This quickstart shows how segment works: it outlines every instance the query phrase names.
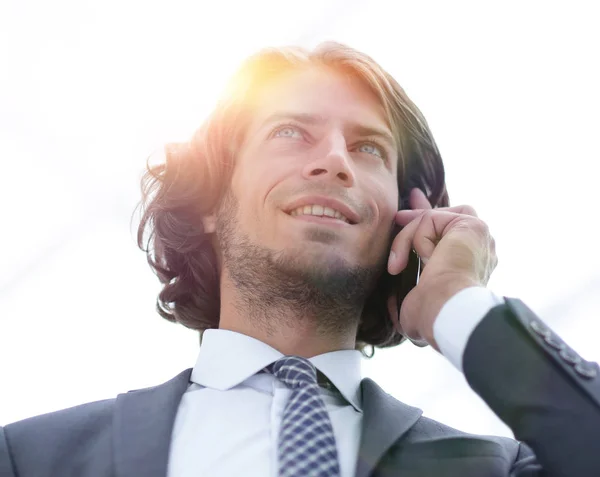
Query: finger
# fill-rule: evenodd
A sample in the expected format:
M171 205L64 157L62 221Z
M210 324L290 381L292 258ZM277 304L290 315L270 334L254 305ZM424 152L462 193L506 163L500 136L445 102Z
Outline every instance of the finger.
M410 209L429 209L433 208L427 197L420 188L413 188L410 193L409 200Z
M424 213L425 209L414 209L416 210L404 209L396 212L396 223L401 226L405 225L412 220L416 218L419 214ZM478 217L478 216L474 208L468 205L460 205L458 206L448 207L444 207L433 209L436 211L452 212L452 213L468 215L474 217Z
M438 242L443 236L447 227L455 221L465 218L457 213L435 210L422 211L397 234L392 243L390 257L388 264L388 272L394 276L406 268L410 251L414 249L425 262L431 257Z
M426 213L423 217L415 231L412 240L412 247L426 264L433 253L438 243L458 221L475 220L467 215L450 212L436 211L436 213Z
M412 249L412 242L415 232L423 217L424 214L422 210L421 213L413 220L408 224L397 234L392 243L390 255L388 263L388 273L395 276L407 267L410 250Z
M437 208L436 210L447 211L471 216L476 217L478 217L478 215L473 207L468 205L460 205L458 206Z

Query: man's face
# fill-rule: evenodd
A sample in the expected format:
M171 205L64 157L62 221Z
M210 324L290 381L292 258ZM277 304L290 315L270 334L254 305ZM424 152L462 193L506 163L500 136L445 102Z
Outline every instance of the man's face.
M356 267L372 269L387 262L391 229L398 202L397 173L397 149L382 109L374 95L357 81L327 69L312 68L288 73L266 86L256 101L257 106L243 146L237 155L230 192L236 203L236 233L265 250L269 250L280 260L289 260L295 267L324 272Z

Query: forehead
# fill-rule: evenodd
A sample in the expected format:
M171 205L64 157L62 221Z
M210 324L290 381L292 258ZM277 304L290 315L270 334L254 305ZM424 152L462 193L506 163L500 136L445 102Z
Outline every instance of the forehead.
M355 121L359 119L361 123L371 126L389 129L389 124L382 105L374 93L367 88L361 81L346 74L322 67L308 67L298 70L292 70L284 73L264 86L255 99L254 109L254 120L259 123L267 117L278 111L288 111L300 113L314 113L331 120L347 119Z

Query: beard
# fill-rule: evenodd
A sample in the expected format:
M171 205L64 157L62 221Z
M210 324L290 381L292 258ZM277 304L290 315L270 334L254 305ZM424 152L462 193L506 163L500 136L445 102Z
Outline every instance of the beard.
M316 242L326 243L331 242L332 232L315 228L307 231L307 242L299 247L276 251L252 242L241 230L238 218L239 204L229 191L221 204L216 225L216 234L222 254L222 266L236 288L236 307L265 332L272 334L283 325L292 328L301 325L312 327L321 335L337 335L348 332L349 327L357 328L365 302L385 268L385 256L371 266L352 265L334 252L313 254L312 244ZM320 250L322 245L316 244Z

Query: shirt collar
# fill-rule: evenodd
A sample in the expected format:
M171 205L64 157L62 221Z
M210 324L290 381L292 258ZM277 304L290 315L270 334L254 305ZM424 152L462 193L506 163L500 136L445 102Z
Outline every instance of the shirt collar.
M284 355L275 349L259 340L235 331L220 329L208 329L203 332L202 341L196 362L191 375L191 381L200 385L220 390L227 390L241 383ZM310 362L333 383L343 396L357 411L362 412L360 393L361 371L361 353L357 350L340 350L326 353L309 358Z

